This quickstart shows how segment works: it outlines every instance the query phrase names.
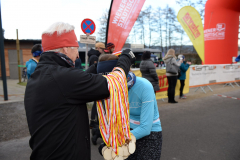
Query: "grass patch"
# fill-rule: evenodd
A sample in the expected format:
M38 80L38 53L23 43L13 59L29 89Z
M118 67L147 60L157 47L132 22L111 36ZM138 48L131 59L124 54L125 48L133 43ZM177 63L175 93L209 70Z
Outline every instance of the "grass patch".
M18 85L25 86L27 85L27 82L20 82L22 83L17 83Z

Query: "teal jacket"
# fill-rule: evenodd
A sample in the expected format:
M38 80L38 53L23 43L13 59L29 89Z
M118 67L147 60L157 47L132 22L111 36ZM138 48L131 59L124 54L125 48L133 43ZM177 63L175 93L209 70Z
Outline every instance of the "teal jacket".
M32 59L30 59L30 60L26 62L27 71L27 75L28 79L29 79L31 75L35 70L35 69L37 66L37 62Z
M183 62L180 67L181 72L181 76L177 79L181 80L185 80L186 78L186 72L188 69L190 65L188 64L185 63L187 62Z
M130 124L131 132L136 138L137 140L148 135L152 132L158 132L162 131L158 108L156 98L154 92L153 86L152 85L147 79L139 77L136 77L136 82L131 89L130 89L128 93L130 108Z

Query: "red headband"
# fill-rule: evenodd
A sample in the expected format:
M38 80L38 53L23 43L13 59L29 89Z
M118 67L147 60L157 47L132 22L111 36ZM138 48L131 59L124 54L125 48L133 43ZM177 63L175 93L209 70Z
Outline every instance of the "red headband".
M71 32L64 33L59 36L58 34L57 36L57 31L55 31L52 35L46 34L42 34L42 43L43 51L46 51L60 48L65 47L79 47L76 35L74 31L74 30L69 31Z

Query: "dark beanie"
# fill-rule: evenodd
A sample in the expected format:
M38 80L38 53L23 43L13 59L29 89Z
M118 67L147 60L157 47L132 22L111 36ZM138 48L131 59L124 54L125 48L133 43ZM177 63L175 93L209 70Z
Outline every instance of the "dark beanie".
M150 59L151 55L151 52L149 51L144 51L142 56L142 60L145 60Z
M115 46L113 43L109 43L106 45L106 49L111 50L111 49L116 47Z
M40 56L43 51L42 50L42 45L40 44L35 44L32 48L31 52L33 55L33 57L37 57Z
M42 47L41 44L35 44L32 48L31 53L34 53L36 51L42 51Z
M116 67L118 60L112 60L108 61L102 61L98 63L97 68L97 73L100 74L105 75L111 72L112 72L113 68Z

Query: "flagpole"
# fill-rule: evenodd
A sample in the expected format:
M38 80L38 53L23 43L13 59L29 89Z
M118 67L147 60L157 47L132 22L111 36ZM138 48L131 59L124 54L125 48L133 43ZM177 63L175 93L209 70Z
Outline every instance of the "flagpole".
M110 18L112 6L114 0L111 0L111 3L109 11L107 23L106 32L105 43L105 47L107 45L108 35L108 31Z
M3 81L3 87L4 95L4 99L5 101L8 100L7 86L6 75L5 61L4 48L4 41L2 28L2 24L1 9L1 0L0 3L0 47L1 63L1 77Z

